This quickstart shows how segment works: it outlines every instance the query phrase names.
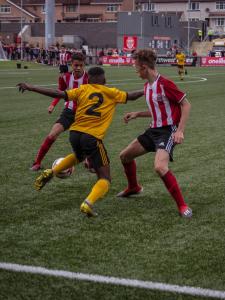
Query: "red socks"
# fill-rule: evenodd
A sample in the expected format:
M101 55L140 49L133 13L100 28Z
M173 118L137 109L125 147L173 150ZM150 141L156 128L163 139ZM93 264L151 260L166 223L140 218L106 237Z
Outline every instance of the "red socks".
M138 186L138 184L136 174L136 164L135 160L130 161L132 162L127 163L123 163L124 170L128 181L128 188L131 189L132 189Z
M37 156L35 160L35 163L41 164L41 162L55 140L55 138L52 138L48 136L47 137L42 144L38 152Z
M171 171L169 171L160 179L162 179L167 189L173 198L175 200L179 210L183 207L186 207L187 205L184 200L183 196L181 192L181 190L176 179L176 178Z

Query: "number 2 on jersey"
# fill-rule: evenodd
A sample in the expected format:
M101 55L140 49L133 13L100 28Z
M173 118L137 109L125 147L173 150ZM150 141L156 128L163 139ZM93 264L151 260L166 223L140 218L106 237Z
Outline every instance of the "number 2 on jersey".
M99 117L101 117L101 113L99 112L97 112L94 110L101 106L101 103L102 105L104 99L102 94L100 93L92 93L91 95L90 93L89 100L91 100L96 97L98 100L98 102L94 104L89 108L86 110L86 114L89 115Z

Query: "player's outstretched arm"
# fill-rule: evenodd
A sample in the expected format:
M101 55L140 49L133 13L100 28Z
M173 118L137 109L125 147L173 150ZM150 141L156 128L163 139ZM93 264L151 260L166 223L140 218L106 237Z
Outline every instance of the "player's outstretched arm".
M145 111L141 112L142 111L139 111L135 112L131 112L127 113L124 115L124 119L125 123L128 123L130 120L135 119L141 117L151 117L151 113L149 111Z
M143 96L144 95L144 91L142 90L137 90L139 91L128 92L127 95L127 100L135 100Z
M67 99L67 95L64 91L56 90L45 88L40 87L29 84L24 83L20 83L16 85L19 87L19 91L23 93L23 92L27 90L30 91L34 92L47 96L51 97Z
M173 139L175 143L180 144L183 142L184 138L184 132L187 121L189 117L191 106L191 105L186 98L185 99L184 98L180 104L181 106L181 117L177 130L173 135Z

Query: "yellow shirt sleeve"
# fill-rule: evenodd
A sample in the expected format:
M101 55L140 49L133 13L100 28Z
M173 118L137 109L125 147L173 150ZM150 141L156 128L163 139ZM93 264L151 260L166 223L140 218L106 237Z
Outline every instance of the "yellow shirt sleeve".
M77 101L80 94L81 94L82 90L81 86L80 88L78 88L67 90L66 91L68 99L68 100L73 101Z
M115 100L116 103L126 103L127 99L127 92L123 91L120 90L116 88L113 88L111 89L114 95L113 96Z

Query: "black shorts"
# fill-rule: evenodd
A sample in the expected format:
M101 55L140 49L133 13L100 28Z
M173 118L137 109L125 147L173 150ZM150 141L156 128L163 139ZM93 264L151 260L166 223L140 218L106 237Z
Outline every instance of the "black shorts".
M91 135L77 131L70 131L70 142L72 146L73 150L77 157L79 161L83 161L86 157L90 159L95 170L103 166L108 165L110 161L108 157L107 152L102 141Z
M172 125L174 126L166 126L158 128L150 128L146 130L143 134L139 135L137 139L138 139L139 143L144 147L146 151L151 152L155 152L159 149L163 149L167 151L168 152L170 157L170 161L173 161L173 149L175 145L173 141L172 134L177 131L177 126Z
M69 129L72 124L74 123L75 119L75 115L74 111L68 108L65 108L62 112L59 118L55 123L59 123L64 127L64 131L65 130Z
M184 65L177 65L178 69L180 70L184 70Z

